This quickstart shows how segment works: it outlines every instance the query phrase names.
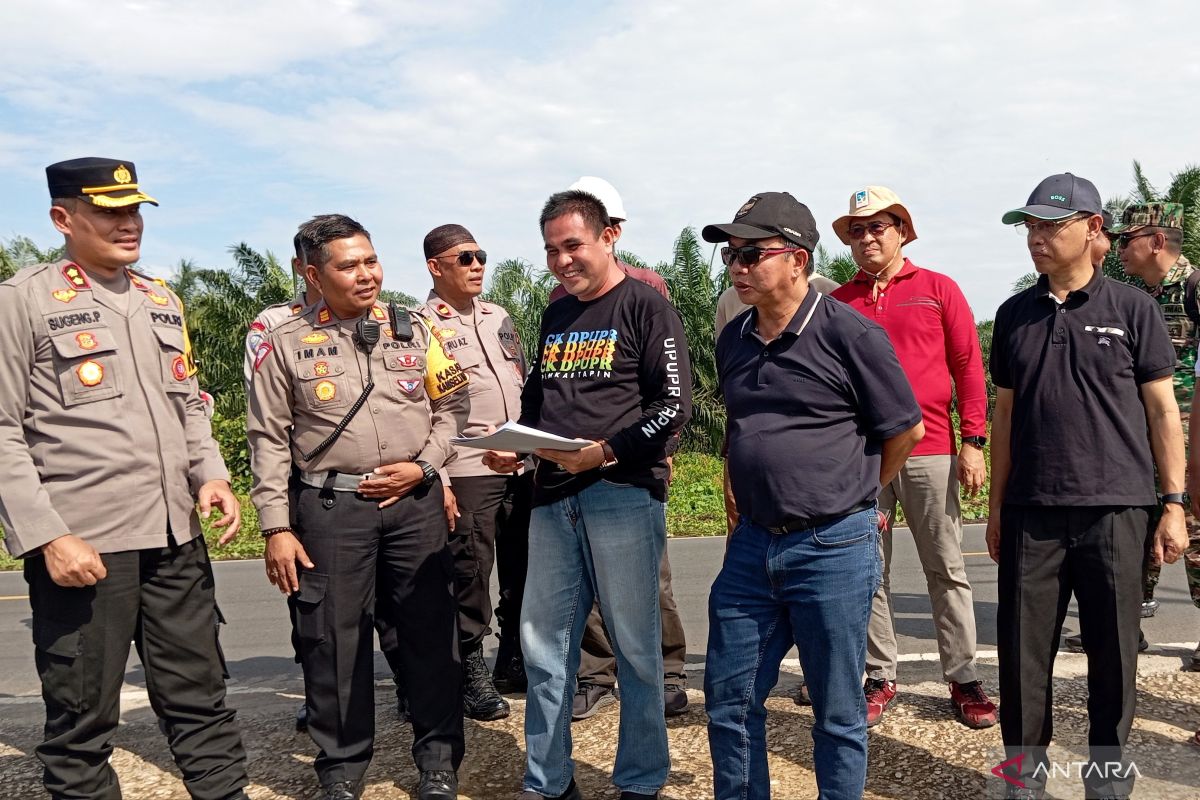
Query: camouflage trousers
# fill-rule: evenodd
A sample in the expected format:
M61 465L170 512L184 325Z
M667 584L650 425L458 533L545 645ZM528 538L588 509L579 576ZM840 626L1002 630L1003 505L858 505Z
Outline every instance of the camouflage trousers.
M1188 546L1184 556L1186 576L1192 601L1196 607L1200 609L1200 523L1193 515L1189 505L1184 513L1188 532ZM1151 600L1160 577L1161 565L1153 564L1147 557L1143 587L1143 596L1145 601ZM1181 413L1185 442L1187 441L1190 415L1181 401Z

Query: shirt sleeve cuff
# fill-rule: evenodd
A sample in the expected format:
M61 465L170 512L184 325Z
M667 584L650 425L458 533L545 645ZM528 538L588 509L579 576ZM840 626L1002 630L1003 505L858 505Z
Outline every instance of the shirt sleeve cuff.
M259 510L259 524L260 530L283 527L291 527L289 508L286 506L273 506Z
M1137 381L1139 385L1151 382L1171 375L1176 371L1173 364L1156 369L1143 372L1137 376Z
M5 530L5 543L10 552L14 557L21 558L33 555L41 547L58 538L71 533L65 523L57 513L50 511L30 524L21 526L19 534L12 530Z
M192 473L192 483L191 490L194 496L202 486L212 480L222 480L231 484L230 474L223 461L219 458L214 458L205 461L196 469Z

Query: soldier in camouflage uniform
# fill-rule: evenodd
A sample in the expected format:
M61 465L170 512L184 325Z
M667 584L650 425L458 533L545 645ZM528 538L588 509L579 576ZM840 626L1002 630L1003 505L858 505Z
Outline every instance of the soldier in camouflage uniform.
M1127 274L1138 276L1146 283L1149 293L1159 301L1177 356L1174 385L1183 420L1185 436L1189 438L1189 412L1193 402L1197 352L1197 322L1200 317L1196 297L1200 276L1182 253L1184 208L1182 204L1162 202L1132 205L1125 210L1121 222L1112 229L1118 240L1119 254ZM1193 602L1200 608L1200 528L1193 511L1188 515L1189 547L1185 556L1187 577ZM1147 571L1144 613L1151 602L1150 615L1158 604L1152 599L1160 568L1152 565ZM1200 466L1189 464L1190 486L1194 507L1200 503ZM1200 669L1200 645L1192 659L1192 669ZM1189 448L1192 454L1200 458L1199 446Z

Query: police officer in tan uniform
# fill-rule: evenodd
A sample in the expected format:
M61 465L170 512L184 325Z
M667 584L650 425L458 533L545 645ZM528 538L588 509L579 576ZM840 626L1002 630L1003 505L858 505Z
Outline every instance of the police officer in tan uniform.
M463 754L462 699L448 535L439 470L454 457L448 440L459 433L469 410L466 374L444 352L419 316L377 303L383 272L366 230L354 220L336 214L313 226L305 244L306 278L320 289L323 299L270 331L256 353L247 424L254 481L252 495L267 542L266 567L270 582L294 597L311 737L321 750L314 763L326 800L355 799L372 754L374 733L373 624L377 569L391 597L405 682L422 688L410 696L414 759L420 772L419 800L456 798L456 771ZM289 486L295 464L297 484Z
M135 643L146 673L150 702L162 724L190 796L204 800L245 798L245 754L232 710L226 707L213 577L195 506L207 517L219 508L213 524L226 529L223 544L240 528L240 511L199 395L180 299L164 285L129 269L140 256L141 203L158 203L140 190L133 162L83 157L47 166L52 222L66 239L66 260L25 268L0 287L0 515L10 553L23 559L32 612L33 641L46 711L45 740L36 750L44 766L44 785L52 797L115 800L123 795L109 760L130 643Z
M433 287L422 310L445 349L469 376L470 416L463 435L478 436L520 415L520 394L527 371L523 348L509 315L501 306L478 299L483 290L486 252L480 249L471 233L462 225L450 224L437 227L427 234L423 243ZM531 485L530 475L498 475L482 464L483 450L462 448L446 470L453 488L446 491L458 516L451 515L451 549L454 554L459 634L464 671L463 684L465 714L473 719L492 720L508 717L509 705L497 690L483 658L483 642L492 620L490 579L497 548L524 548L514 559L526 559ZM501 651L497 659L497 673L509 677L512 661L519 658L519 607L521 587L506 586L503 579L501 589L504 614Z

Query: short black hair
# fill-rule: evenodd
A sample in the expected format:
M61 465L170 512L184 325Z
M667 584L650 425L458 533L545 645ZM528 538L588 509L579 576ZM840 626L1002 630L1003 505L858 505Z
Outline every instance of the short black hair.
M602 202L592 194L576 189L552 194L543 207L539 222L542 232L548 222L570 214L579 214L588 229L598 237L602 234L605 228L612 227L611 219Z
M371 240L369 232L359 223L350 217L339 214L325 214L316 216L300 226L297 235L300 245L297 251L302 259L319 267L323 266L330 256L327 245L334 241L362 235Z

